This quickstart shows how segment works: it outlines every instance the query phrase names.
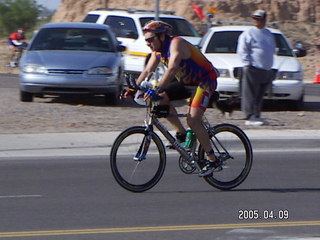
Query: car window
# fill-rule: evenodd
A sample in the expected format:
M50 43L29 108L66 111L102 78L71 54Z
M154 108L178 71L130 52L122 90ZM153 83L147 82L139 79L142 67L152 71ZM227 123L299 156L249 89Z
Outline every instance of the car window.
M206 50L206 53L236 53L237 45L238 38L242 32L243 31L227 31L223 32L215 32L212 36Z
M226 31L222 32L217 32L213 34L206 50L206 53L236 53L238 39L242 31ZM283 36L282 34L273 34L275 38L276 45L277 51L277 55L282 56L293 56L292 52L287 42Z
M72 28L46 28L40 30L33 41L31 46L29 50L73 50L88 51L92 51L113 52L115 48L113 45L112 39L106 30L98 29L94 29Z
M165 22L169 24L173 27L173 30L172 35L175 36L183 36L200 37L199 33L198 33L190 23L184 19L174 18L160 18L160 20ZM140 22L141 26L143 26L148 22L154 19L150 17L149 18L145 17L146 18L140 18Z
M104 24L109 25L111 29L114 33L116 37L133 38L137 39L138 35L137 29L134 22L132 18L117 16L108 16L104 23Z
M94 23L96 23L100 15L94 14L89 14L84 18L83 22Z
M292 51L290 47L285 39L282 34L274 34L276 43L277 51L277 55L282 56L293 56L293 55Z

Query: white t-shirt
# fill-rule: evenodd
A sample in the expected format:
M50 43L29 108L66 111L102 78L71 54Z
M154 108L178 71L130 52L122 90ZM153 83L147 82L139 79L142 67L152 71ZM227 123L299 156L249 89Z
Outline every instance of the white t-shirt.
M266 28L260 29L256 27L253 27L245 31L239 36L238 43L237 52L240 56L244 66L251 66L256 67L261 69L270 70L273 64L273 55L275 52L275 39L272 33Z

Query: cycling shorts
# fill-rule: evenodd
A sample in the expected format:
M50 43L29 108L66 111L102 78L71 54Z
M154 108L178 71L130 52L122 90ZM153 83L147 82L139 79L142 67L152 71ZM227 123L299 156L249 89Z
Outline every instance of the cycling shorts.
M211 97L213 92L209 89L202 85L196 86L187 86L182 83L175 81L174 81L164 88L164 90L168 96L170 100L170 101L179 100L190 98L191 98L190 104L189 104L191 107L198 108L204 111L205 111L208 106Z

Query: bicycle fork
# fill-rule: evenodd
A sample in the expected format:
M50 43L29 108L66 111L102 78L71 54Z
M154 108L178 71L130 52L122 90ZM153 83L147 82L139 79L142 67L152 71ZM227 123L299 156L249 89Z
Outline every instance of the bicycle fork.
M141 161L146 159L147 154L150 144L152 137L152 133L150 132L148 132L147 135L145 135L141 144L138 151L137 152L133 158L134 161Z

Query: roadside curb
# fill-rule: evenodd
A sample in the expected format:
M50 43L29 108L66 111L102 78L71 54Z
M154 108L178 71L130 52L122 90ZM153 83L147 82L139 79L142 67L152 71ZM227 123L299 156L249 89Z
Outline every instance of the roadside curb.
M63 133L26 134L0 134L0 159L34 157L55 157L78 156L109 156L111 147L115 139L119 134L120 132L117 131L113 132L85 132ZM245 131L252 143L261 141L266 142L274 140L286 140L283 142L288 143L299 140L302 140L315 143L310 145L310 148L317 148L314 146L320 145L320 130L261 130L250 129ZM160 138L164 137L159 133Z

